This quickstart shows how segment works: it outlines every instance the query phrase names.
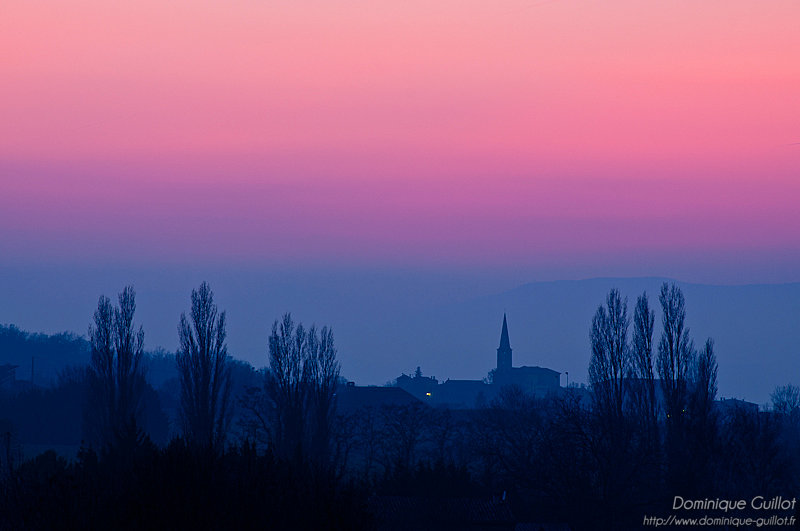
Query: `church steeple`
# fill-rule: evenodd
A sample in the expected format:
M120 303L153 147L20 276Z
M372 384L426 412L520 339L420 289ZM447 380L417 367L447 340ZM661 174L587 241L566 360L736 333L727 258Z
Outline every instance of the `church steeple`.
M506 371L511 369L512 365L512 351L509 338L506 314L504 314L499 348L497 350L497 371Z

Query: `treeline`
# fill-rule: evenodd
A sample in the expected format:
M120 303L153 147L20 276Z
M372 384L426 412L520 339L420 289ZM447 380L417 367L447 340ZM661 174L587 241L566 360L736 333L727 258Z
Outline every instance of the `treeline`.
M561 408L577 430L565 445L573 444L574 454L587 460L582 464L589 472L588 483L602 520L624 526L634 526L637 515L669 513L671 498L677 495L696 499L715 498L742 499L754 496L792 496L797 493L800 462L797 400L785 399L790 386L776 390L773 411L759 411L757 406L737 401L717 401L718 364L711 337L697 349L686 321L687 310L683 292L673 284L663 283L658 298L661 311L660 336L654 341L655 316L645 292L637 298L631 321L626 300L617 290L612 290L593 317L590 334L591 354L589 370L592 404L585 412Z
M297 324L289 314L274 322L267 341L268 368L261 373L232 361L226 350L226 313L218 311L207 283L192 292L190 311L178 319L179 350L176 357L162 353L155 363L175 366L175 376L162 381L157 391L146 378L143 333L134 323L135 293L126 287L115 304L101 296L89 333L90 365L64 373L58 385L47 392L87 396L78 408L41 412L52 426L71 421L85 443L75 459L68 462L51 451L21 463L7 437L0 460L0 528L180 528L369 529L385 525L376 499L427 499L430 517L443 500L501 500L510 506L516 522L562 522L574 529L628 529L641 527L643 515L669 515L673 496L706 499L796 496L800 469L800 391L791 385L776 389L771 412L717 399L717 362L712 339L696 348L688 330L684 295L673 285L664 284L658 297L662 317L658 327L646 293L638 297L631 318L626 298L613 289L590 321L590 390L569 387L547 396L532 396L513 386L505 387L490 406L472 410L436 409L422 403L368 405L347 412L336 406L339 394L344 392L332 329ZM10 434L14 428L8 422L0 428ZM1 412L15 405L9 397Z
M57 380L60 372L67 366L88 364L90 349L88 342L83 338L74 334L66 332L51 335L26 332L13 325L0 325L0 363L18 365L18 377L29 380L33 378L33 383L39 385L49 385Z
M115 302L100 296L89 331L89 365L63 370L55 386L0 396L3 437L0 478L0 528L27 529L258 528L294 529L309 528L356 529L370 526L362 494L335 476L327 451L335 411L334 396L340 373L331 329L296 326L288 314L274 325L269 341L270 369L266 375L231 359L227 352L225 311L219 311L207 282L192 292L190 310L178 320L179 349L174 357L163 353L147 359L144 353L144 330L135 323L136 302L133 287L126 287ZM36 430L61 432L67 444L80 433L81 449L70 462L51 450L24 462L14 443L17 431L25 431L27 440L48 439ZM240 410L260 417L269 428L268 444L257 447L247 436L233 437L243 423L235 412L241 398L259 396L259 403L242 400ZM174 364L176 377L162 380L159 394L146 377L147 361L163 370L166 363ZM169 430L166 411L172 410L173 426Z
M364 503L366 496L349 485L332 481L326 476L312 474L247 444L230 447L219 453L202 452L182 438L173 439L166 447L160 448L146 438L136 441L136 445L114 447L101 454L85 449L70 463L52 451L48 451L20 465L0 483L0 528L20 530L33 529L129 530L152 529L276 529L285 530L308 529L370 529L372 521Z
M678 287L664 283L658 296L662 320L658 324L646 294L639 296L630 317L626 298L613 289L594 315L590 328L590 391L569 387L549 396L533 397L514 387L505 387L490 407L473 410L445 410L416 405L364 409L339 420L334 442L344 477L360 477L378 494L412 496L488 496L506 493L518 522L566 522L575 529L629 529L641 527L644 515L670 515L674 495L690 499L749 499L755 496L792 498L800 488L800 391L794 386L777 387L771 410L761 412L756 405L734 400L717 401L717 358L710 337L697 349L689 331L685 298Z

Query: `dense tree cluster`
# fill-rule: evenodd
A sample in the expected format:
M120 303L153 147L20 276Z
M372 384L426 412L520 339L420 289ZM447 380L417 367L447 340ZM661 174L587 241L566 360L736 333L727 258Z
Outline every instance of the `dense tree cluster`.
M272 529L278 530L321 529L357 530L370 528L371 521L364 502L365 496L352 486L327 482L309 476L268 454L247 445L231 447L218 455L211 453L198 453L182 439L175 439L164 448L159 448L145 439L131 452L122 453L115 448L101 457L91 450L82 450L71 463L49 450L15 469L13 476L0 484L0 529L158 530L189 529Z

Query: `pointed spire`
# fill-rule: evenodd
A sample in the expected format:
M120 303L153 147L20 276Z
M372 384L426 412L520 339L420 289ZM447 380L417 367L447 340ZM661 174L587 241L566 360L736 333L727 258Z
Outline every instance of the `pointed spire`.
M497 369L499 373L505 374L512 369L512 351L509 338L506 314L504 313L503 323L500 342L500 346L497 350Z
M506 314L504 313L501 336L500 342L499 349L503 350L510 349L510 343L507 324Z

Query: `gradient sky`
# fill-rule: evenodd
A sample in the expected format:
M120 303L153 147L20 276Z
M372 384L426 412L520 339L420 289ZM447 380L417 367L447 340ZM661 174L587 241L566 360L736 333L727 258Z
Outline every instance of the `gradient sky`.
M644 2L637 0L421 1L139 1L135 2L6 0L0 8L0 251L4 263L236 264L322 267L525 268L536 279L603 275L675 275L687 280L738 282L800 281L800 4L795 0L679 0Z

